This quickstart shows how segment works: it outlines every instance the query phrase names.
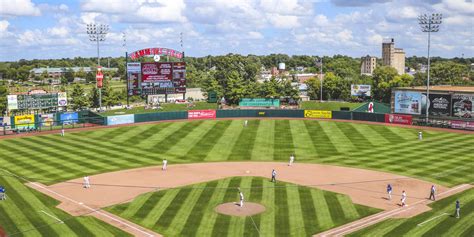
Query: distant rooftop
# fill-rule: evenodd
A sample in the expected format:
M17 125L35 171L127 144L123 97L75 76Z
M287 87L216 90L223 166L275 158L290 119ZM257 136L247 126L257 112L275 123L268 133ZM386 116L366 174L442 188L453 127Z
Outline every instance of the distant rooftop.
M35 68L30 70L30 72L32 72L36 74L40 74L44 72L45 71L48 73L64 73L68 70L71 69L75 72L77 72L81 70L81 69L85 72L95 72L95 68L87 67L44 67L42 68ZM119 69L117 68L112 68L102 67L102 70L105 71L116 71Z
M454 92L465 92L474 93L474 86L455 86L445 85L442 85L438 86L430 86L430 91L435 91ZM409 90L422 91L426 91L426 86L417 86L413 87L399 87L395 89Z

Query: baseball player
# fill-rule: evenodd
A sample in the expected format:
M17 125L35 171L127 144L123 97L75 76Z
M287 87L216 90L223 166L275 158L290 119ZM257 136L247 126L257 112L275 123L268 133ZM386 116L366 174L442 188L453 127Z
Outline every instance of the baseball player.
M241 190L240 189L239 187L240 204L240 207L243 207L244 203L244 196Z
M431 187L429 199L435 201L435 195L436 189L434 185L431 186Z
M162 170L166 170L167 168L167 161L165 158L163 161Z
M65 133L64 129L61 129L61 136L64 136L65 134Z
M244 127L247 127L248 123L248 120L245 120L244 123Z
M276 172L274 168L272 171L272 175L271 182L276 182Z
M388 201L389 200L391 200L392 196L391 197L392 191L392 187L389 183L387 186Z
M459 200L456 200L456 206L455 204L456 209L455 210L455 214L456 218L460 218L460 204Z
M288 166L291 166L293 164L295 156L294 158L294 154L293 153L290 157L289 163Z
M406 200L407 196L405 191L403 189L401 201L401 205L402 207L407 206L406 204Z
M90 181L89 176L86 176L82 179L84 179L83 186L85 188L90 188L91 186L90 185Z
M418 137L420 141L424 138L422 138L422 133L421 130L418 134Z

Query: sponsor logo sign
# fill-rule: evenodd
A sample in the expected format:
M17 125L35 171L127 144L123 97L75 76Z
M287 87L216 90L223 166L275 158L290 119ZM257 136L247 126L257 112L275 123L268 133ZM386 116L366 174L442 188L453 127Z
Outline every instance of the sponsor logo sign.
M421 114L421 98L422 96L420 92L398 91L395 92L394 111L395 113L412 114Z
M130 62L128 63L127 64L127 72L130 73L141 73L141 63L137 62Z
M364 85L352 84L351 87L351 96L366 96L370 97L371 95L371 85Z
M412 123L412 116L410 115L389 114L385 114L385 123L400 124L411 125Z
M473 118L474 116L473 103L474 99L474 95L460 94L454 94L452 97L452 114L454 117Z
M305 110L304 113L304 117L307 118L320 118L331 119L332 117L332 111L316 110Z
M181 58L183 57L183 53L172 49L162 48L148 48L144 49L138 50L130 54L130 58L133 60L138 59L138 58L150 55L164 55L180 59Z
M214 110L189 110L188 113L188 119L205 119L212 118L210 119L216 118L216 111Z
M107 119L107 125L112 125L127 124L134 123L134 114L128 114L130 115L126 115L108 116Z
M54 125L54 114L41 114L40 116L39 114L40 126L50 126Z
M65 92L58 92L58 106L67 106L67 93Z
M17 95L7 95L7 102L8 100L7 105L9 110L14 110L18 109L18 99Z
M373 102L370 102L368 105L368 112L370 113L374 113L374 106Z
M462 121L455 120L451 121L451 128L458 129L474 130L474 122L472 121Z
M32 114L28 115L24 115L16 116L14 118L15 127L18 128L35 128L35 116Z
M61 113L60 115L60 119L61 123L65 125L70 124L77 123L78 121L78 113L76 112L71 112L69 113Z
M158 82L163 81L171 81L173 76L172 70L173 71L172 63L142 63L142 84Z

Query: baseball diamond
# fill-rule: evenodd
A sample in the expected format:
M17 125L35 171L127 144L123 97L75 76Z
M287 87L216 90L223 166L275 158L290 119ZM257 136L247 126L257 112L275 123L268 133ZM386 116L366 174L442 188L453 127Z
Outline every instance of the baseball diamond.
M269 119L249 119L246 127L243 120L207 120L166 122L69 132L63 137L56 134L0 139L0 185L6 187L8 199L0 202L0 226L10 236L128 236L132 234L104 219L96 219L93 214L98 211L108 212L126 222L134 223L151 232L172 236L310 236L381 212L373 206L356 204L364 195L356 197L327 188L320 187L310 179L306 183L283 181L292 172L298 172L298 165L315 163L324 165L355 168L359 171L376 172L417 180L427 186L412 186L402 179L397 181L393 205L398 201L402 188L419 189L420 193L426 192L426 198L411 191L407 193L409 205L417 200L428 199L430 184L435 184L441 192L459 185L473 183L474 135L423 129L423 141L418 139L418 129L369 124L313 120ZM444 236L472 236L474 232L473 215L473 186L466 185L467 191L452 193L429 205L426 212L409 218L389 219L350 234L352 236L418 236L438 234ZM174 168L197 162L203 166L202 171L215 162L226 162L231 170L234 162L280 162L284 168L277 168L276 182L270 182L271 169L262 171L267 178L256 177L253 170L245 169L234 177L216 179L212 181L193 181L191 172L189 180L182 180L183 185L163 190L159 187L145 185L148 176L143 176L143 185L137 184L126 186L127 181L118 179L105 183L94 183L95 179L110 172L130 172L135 168L158 166L155 172L165 173L164 181L178 177ZM92 195L101 186L121 187L125 192L143 188L140 195L104 209L101 205L90 205L91 211L72 214L55 207L60 204L58 197L45 191L41 193L27 186L28 182L39 183L52 190L60 184L68 185L80 196L89 191L88 198L100 201L101 197ZM237 187L242 188L246 201L263 204L265 212L251 216L243 217L220 215L213 210L219 204L239 201ZM338 184L334 188L345 187L384 203L387 182L366 179L371 185L359 190L346 184ZM86 189L71 180L80 180L85 176L91 176L91 189ZM461 205L461 219L453 218L454 204L459 198ZM160 170L164 159L168 161L168 170ZM292 154L294 154L294 165L287 165ZM419 226L419 224L432 218L438 217ZM340 173L324 175L337 177ZM360 172L360 179L364 180L364 174ZM318 173L310 173L317 179Z

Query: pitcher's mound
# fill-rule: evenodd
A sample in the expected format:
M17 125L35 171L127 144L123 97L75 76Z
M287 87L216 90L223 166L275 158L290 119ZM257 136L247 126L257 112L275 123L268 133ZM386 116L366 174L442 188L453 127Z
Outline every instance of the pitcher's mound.
M234 216L250 216L255 215L261 213L265 211L265 206L262 205L257 203L245 202L243 207L239 207L239 203L226 203L218 205L215 209L215 211L221 214L229 215Z

